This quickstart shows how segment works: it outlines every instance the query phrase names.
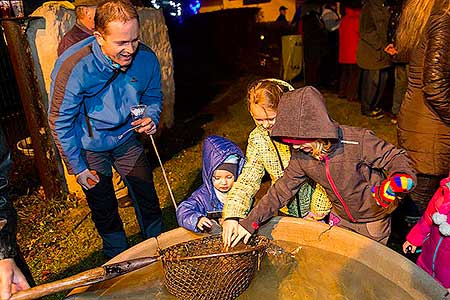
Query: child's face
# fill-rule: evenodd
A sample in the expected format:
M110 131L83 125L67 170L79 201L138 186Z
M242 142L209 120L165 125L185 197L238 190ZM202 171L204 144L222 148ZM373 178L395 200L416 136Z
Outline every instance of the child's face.
M299 144L301 145L295 144L294 144L291 146L295 149L299 149L307 153L308 153L312 151L312 147L311 143L305 143L303 144Z
M224 193L229 191L233 185L235 179L233 174L231 172L224 170L215 170L213 176L212 175L212 180L214 188L215 188L221 192L225 192Z
M256 125L258 126L260 125L264 128L268 130L272 128L275 123L277 114L277 111L276 111L272 109L265 109L259 105L253 103L250 107L250 113L252 116Z

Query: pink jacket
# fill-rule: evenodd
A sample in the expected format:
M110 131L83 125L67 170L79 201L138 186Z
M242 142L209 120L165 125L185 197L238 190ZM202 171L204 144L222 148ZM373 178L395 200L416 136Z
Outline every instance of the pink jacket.
M407 236L407 240L412 244L416 246L422 246L422 252L417 261L417 264L439 282L446 288L450 288L450 197L450 176L441 181L441 185L432 198L429 203L427 209L421 219L412 229Z

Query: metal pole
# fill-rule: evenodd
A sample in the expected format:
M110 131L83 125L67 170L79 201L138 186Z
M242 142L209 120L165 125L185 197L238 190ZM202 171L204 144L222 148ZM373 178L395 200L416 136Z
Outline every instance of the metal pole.
M47 120L47 116L38 82L30 47L26 35L26 29L28 24L29 18L13 18L11 19L3 19L1 22L8 47L9 56L11 60L17 83L22 104L31 136L35 157L35 162L39 172L40 180L45 192L46 198L53 198L63 195L63 180L64 176L59 171L57 157Z

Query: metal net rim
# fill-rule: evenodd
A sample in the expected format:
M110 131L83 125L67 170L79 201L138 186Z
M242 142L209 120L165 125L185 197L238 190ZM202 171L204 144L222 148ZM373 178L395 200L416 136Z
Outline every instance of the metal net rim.
M173 262L191 260L214 258L225 256L231 256L245 254L253 252L258 253L266 249L270 241L267 237L263 236L256 236L259 240L256 246L250 246L246 249L239 250L235 251L229 251L225 252L208 254L192 256L169 257L168 258L166 254L167 250L175 248L180 246L180 244L176 244L164 249L160 250L161 255L163 261ZM220 235L215 235L207 237L203 237L189 241L183 243L187 243L196 241L200 241L206 239L213 239L218 237Z

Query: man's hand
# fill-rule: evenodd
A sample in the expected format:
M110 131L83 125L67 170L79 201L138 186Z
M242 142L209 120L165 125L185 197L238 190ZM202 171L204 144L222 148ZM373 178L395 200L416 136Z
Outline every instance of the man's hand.
M197 226L201 231L210 230L212 226L212 221L206 217L201 217L198 222L197 225Z
M392 56L397 54L398 52L395 48L393 44L391 43L392 44L388 44L384 49L385 52Z
M139 125L141 126L137 129L135 130L139 133L144 133L148 135L152 135L155 133L156 133L157 128L155 124L151 118L149 117L144 117L144 118L136 120L132 122L131 123L132 126L136 126Z
M88 190L92 188L99 182L99 178L95 170L93 170L85 169L85 170L77 174L76 177L77 182L84 188Z
M15 263L13 259L7 258L9 259L4 259L0 260L0 292L1 300L6 300L10 298L11 294L23 290L27 289L30 287L24 276Z

